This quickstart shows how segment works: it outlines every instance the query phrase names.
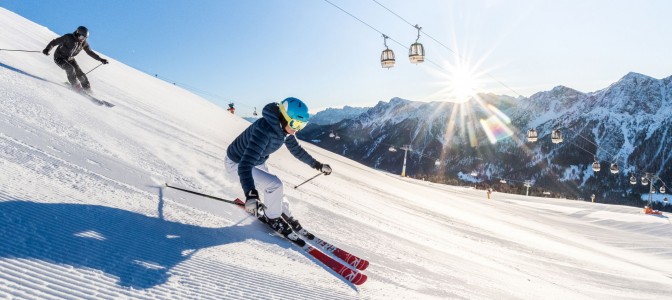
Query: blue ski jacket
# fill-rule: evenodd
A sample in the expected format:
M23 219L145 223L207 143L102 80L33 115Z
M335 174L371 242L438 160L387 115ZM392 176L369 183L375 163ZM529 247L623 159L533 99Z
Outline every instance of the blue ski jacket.
M293 156L312 167L316 165L317 161L302 148L294 135L290 135L284 131L280 122L281 114L277 103L269 103L262 109L262 118L258 119L238 136L229 146L227 150L227 156L233 161L239 164L238 169L238 174L245 196L250 190L255 189L255 185L252 175L252 168L256 166L264 164L271 154L276 151L284 144Z

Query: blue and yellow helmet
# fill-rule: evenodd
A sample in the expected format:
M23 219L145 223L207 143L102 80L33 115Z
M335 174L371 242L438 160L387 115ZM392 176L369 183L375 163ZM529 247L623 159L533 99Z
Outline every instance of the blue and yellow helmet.
M280 111L282 115L285 119L291 128L295 130L301 130L306 126L310 116L308 112L308 108L303 101L293 97L290 97L283 100L279 105Z

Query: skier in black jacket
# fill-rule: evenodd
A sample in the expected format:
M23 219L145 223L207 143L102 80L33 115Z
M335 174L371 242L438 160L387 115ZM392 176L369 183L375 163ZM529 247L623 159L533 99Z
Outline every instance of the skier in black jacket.
M74 57L83 49L88 55L104 64L108 64L107 60L102 58L92 51L87 41L89 34L88 28L80 25L73 33L69 33L62 36L51 41L42 52L48 56L50 51L53 47L58 46L54 54L54 61L58 66L66 71L67 77L73 89L79 92L84 91L88 93L91 91L90 84L86 75L79 66Z

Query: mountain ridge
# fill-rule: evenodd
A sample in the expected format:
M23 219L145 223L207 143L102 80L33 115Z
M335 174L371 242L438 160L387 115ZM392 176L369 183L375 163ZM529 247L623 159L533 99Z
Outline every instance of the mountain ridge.
M649 193L629 184L629 176L641 177L645 172L651 172L668 181L672 176L670 152L672 145L669 140L671 124L667 117L672 114L672 76L660 79L631 71L617 81L598 91L586 93L561 85L556 86L550 90L537 92L529 97L516 98L499 95L478 94L479 101L496 107L512 121L508 126L513 131L513 138L491 145L487 144L483 128L477 120L491 117L496 114L486 107L473 104L468 115L461 119L455 116L461 111L457 104L430 102L418 102L395 97L388 102L381 101L358 117L326 126L309 125L300 136L330 150L373 167L400 174L398 159L390 159L389 147L399 148L408 143L416 150L410 152L407 174L460 185L458 173L468 173L477 168L484 177L479 180L484 185L507 189L497 184L498 178L509 176L511 180L532 180L538 182L534 194L549 190L561 196L578 199L596 193L617 203L640 206L639 196ZM557 128L565 134L565 143L555 145L550 142L550 133ZM540 141L534 144L525 142L525 134L529 128L536 128ZM613 162L622 170L610 178L602 176ZM323 134L335 131L341 137L339 141L330 140ZM593 172L592 165L596 160L602 164L602 173ZM478 141L476 148L471 148L474 140ZM437 159L443 166L436 168ZM548 169L538 168L541 164L546 165ZM447 137L450 130L456 134ZM475 163L480 158L484 163ZM562 193L565 188L571 193Z

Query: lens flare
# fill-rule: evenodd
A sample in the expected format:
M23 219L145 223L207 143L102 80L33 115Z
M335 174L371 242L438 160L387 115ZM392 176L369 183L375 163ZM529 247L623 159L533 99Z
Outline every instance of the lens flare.
M487 137L491 144L495 144L499 141L503 139L507 138L513 135L512 131L497 115L493 115L486 119L480 119L480 123Z
M500 110L491 104L488 104L487 107L491 111L495 113L504 123L509 124L511 123L511 119L504 113Z

